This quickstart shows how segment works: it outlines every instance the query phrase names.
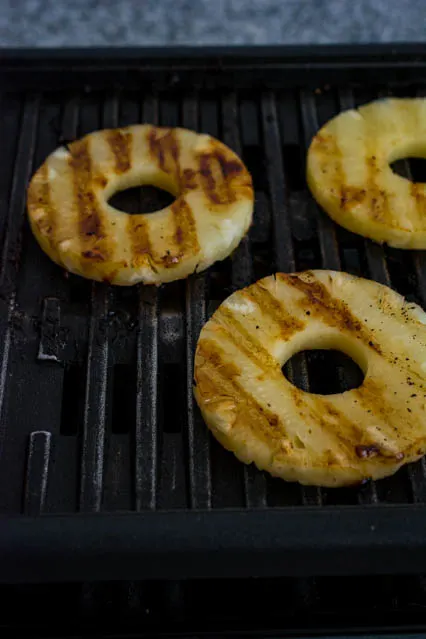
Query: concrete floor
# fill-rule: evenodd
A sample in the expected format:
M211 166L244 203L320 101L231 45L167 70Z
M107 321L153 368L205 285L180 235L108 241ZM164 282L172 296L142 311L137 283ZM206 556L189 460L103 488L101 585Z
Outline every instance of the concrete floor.
M4 47L27 46L47 47L78 46L131 46L181 44L268 44L347 43L425 41L426 31L426 0L72 0L0 0L0 44Z

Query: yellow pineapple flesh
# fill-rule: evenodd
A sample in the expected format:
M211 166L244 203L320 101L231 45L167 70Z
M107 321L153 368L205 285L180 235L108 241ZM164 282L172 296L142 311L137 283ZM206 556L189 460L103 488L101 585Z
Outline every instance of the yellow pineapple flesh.
M426 452L426 315L420 307L411 303L389 288L372 281L336 271L318 270L292 274L276 274L236 292L223 302L201 331L195 358L195 396L207 424L217 439L245 463L253 462L261 469L289 481L333 487L356 484L370 478L379 479L394 473L404 464L418 459ZM308 349L337 349L349 355L363 370L365 378L360 387L332 395L312 394L296 387L282 374L282 367L295 353Z
M342 112L324 125L312 140L307 157L307 180L311 191L316 200L333 220L349 230L378 242L405 249L426 249L426 184L413 182L393 172L389 165L398 159L410 157L426 157L426 98L389 98L375 101L361 107Z

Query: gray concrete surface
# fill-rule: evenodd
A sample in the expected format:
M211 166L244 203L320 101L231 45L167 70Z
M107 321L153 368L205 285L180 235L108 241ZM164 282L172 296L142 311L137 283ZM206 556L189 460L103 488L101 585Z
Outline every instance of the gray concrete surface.
M49 47L66 46L117 46L181 44L193 45L222 44L269 44L346 43L426 41L426 0L72 0L0 0L0 45L4 47L25 46Z

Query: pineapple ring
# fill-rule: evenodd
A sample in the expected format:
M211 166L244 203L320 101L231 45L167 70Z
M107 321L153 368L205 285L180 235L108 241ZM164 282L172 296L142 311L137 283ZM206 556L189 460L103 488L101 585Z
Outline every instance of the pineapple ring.
M202 329L196 351L194 393L204 419L217 439L245 463L254 462L258 468L289 481L332 487L357 484L370 478L377 479L393 474L404 464L417 460L426 453L426 313L389 288L372 281L341 272L317 270L293 274L276 274L236 292L226 299ZM282 366L298 351L317 348L341 350L355 360L364 372L365 378L360 387L332 395L312 394L296 387L282 375Z
M254 198L251 177L240 158L226 146L210 136L179 128L169 129L146 125L138 125L120 129L98 131L53 152L33 177L28 192L28 213L33 232L42 248L54 261L68 270L81 276L118 285L130 285L138 283L159 284L183 278L194 272L206 269L214 262L226 258L237 246L251 224ZM144 184L149 184L169 191L178 198L173 204L152 214L129 215L112 207L107 201L115 192Z
M349 230L378 242L405 249L426 249L426 184L413 182L394 173L389 165L396 160L408 157L426 157L426 98L397 99L390 98L378 100L358 108L343 112L332 119L313 137L307 156L307 181L314 198L334 221Z

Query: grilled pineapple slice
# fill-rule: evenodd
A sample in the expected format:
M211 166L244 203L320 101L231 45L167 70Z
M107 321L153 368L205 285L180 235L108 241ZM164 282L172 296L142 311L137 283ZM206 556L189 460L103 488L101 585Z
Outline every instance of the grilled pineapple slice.
M32 179L28 193L28 211L32 229L43 250L57 263L72 272L90 279L105 281L119 285L129 285L138 283L157 284L183 278L195 271L202 271L218 260L224 259L235 249L251 224L253 209L253 191L251 177L241 160L226 146L210 136L183 129L160 128L149 125L138 125L120 129L97 131L51 154ZM168 207L149 215L131 215L118 211L107 202L116 191L144 184L150 184L171 192L177 199Z
M419 459L426 450L426 315L419 306L407 302L396 292L375 282L340 272L317 270L300 273L271 276L235 293L226 299L202 329L195 356L195 396L205 420L217 439L245 463L254 462L258 467L286 480L329 487L356 484L369 478L378 479L393 474L404 464ZM281 368L292 355L304 349L339 349L354 359L364 372L366 378L360 387L339 394L322 395L301 391L283 376Z
M390 98L375 101L359 108L343 112L328 122L312 140L307 157L307 180L313 196L334 221L353 232L390 246L407 249L426 249L426 184L413 182L392 172L389 165L396 160L406 157L426 157L426 99L421 98L407 99Z

